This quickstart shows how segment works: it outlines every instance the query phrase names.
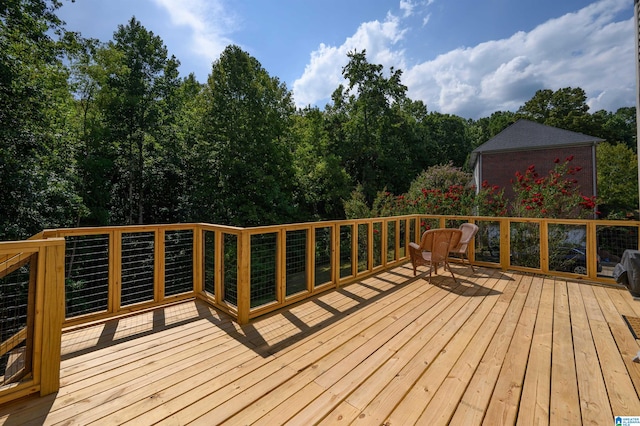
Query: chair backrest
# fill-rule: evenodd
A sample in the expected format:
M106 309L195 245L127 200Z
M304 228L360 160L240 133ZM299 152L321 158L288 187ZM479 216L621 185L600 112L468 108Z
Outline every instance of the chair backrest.
M476 225L471 223L463 223L459 228L462 233L459 243L452 251L463 253L466 252L468 245L476 234L480 228Z
M423 234L421 242L421 248L431 252L431 258L433 262L443 262L447 257L449 252L458 245L462 236L462 231L454 228L440 228L427 231Z

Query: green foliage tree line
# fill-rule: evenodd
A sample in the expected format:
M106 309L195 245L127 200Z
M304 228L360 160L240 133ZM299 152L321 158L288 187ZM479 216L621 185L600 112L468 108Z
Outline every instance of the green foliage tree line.
M608 141L599 152L610 165L621 164L621 168L602 168L599 178L607 211L615 215L634 209L632 185L638 179L626 179L635 153L635 108L622 108L614 113L599 111L589 114L583 89L540 90L516 112L498 112L476 121L430 111L423 102L411 100L401 80L402 71L367 62L366 51L350 51L343 73L345 84L337 87L325 109L311 107L296 109L286 85L268 73L255 58L236 46L228 46L213 64L206 83L197 82L193 74L181 78L178 59L170 55L161 39L133 17L115 30L110 42L87 39L67 30L55 13L62 4L56 0L13 0L0 4L0 198L0 240L25 238L47 227L200 221L241 226L341 218L357 203L368 212L375 202L384 211L378 193L413 194L438 190L427 170L441 164L464 170L470 152L520 117L604 138Z

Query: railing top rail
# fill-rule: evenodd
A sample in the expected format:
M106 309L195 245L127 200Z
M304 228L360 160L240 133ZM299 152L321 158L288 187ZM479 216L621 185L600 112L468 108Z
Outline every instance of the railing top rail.
M65 241L64 238L50 238L46 239L31 240L17 241L10 241L0 242L0 255L9 254L14 254L17 252L33 252L38 251L41 247L48 246L64 245Z
M237 228L241 230L247 230L253 233L264 231L265 232L275 232L280 229L285 228L289 229L296 228L303 229L308 228L327 227L345 224L360 224L374 222L379 222L412 219L423 215L417 215L390 216L352 219L332 220L327 221L305 222L285 224L268 225L243 228Z
M89 235L104 234L116 231L129 233L155 231L160 229L167 230L185 230L197 227L206 230L221 231L233 234L238 234L247 231L251 234L277 232L283 229L291 230L300 229L312 229L320 227L328 227L349 224L360 224L376 222L384 222L422 218L480 221L501 221L506 220L512 222L530 223L571 224L582 224L594 222L599 226L625 226L640 227L640 221L632 220L571 219L533 218L460 215L438 215L425 213L419 214L352 219L291 223L260 226L244 227L206 223L184 223L108 226L48 229L31 237L28 241L36 241L43 238L72 236L77 235Z

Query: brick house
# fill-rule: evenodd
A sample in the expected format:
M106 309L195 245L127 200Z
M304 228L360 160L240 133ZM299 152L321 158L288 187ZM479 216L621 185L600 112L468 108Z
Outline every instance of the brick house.
M563 162L568 156L573 156L571 166L579 166L583 168L575 175L582 194L590 196L597 196L596 171L596 144L603 141L599 138L553 127L523 119L516 122L473 151L470 158L470 164L473 169L474 179L477 188L480 188L483 181L487 182L505 189L505 198L513 199L512 181L517 170L524 173L530 165L534 165L538 173L543 176L554 168L556 158Z

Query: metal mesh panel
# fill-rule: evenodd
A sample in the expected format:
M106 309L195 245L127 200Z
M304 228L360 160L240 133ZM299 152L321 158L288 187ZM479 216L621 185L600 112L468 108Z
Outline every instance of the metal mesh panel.
M204 272L203 276L204 282L204 290L213 296L215 293L215 232L211 231L203 231L204 251L203 255L204 261Z
M468 221L464 220L454 219L446 219L445 222L445 227L448 228L459 228L460 225Z
M596 225L597 245L598 254L600 258L601 270L598 268L599 275L607 277L613 278L613 269L617 263L619 263L625 250L638 250L638 228L635 226L620 226Z
M177 230L175 231L165 231L165 295L168 296L193 291L193 230Z
M277 242L277 233L253 235L251 235L251 275L250 306L254 307L269 303L276 300Z
M122 284L121 305L124 306L142 302L154 300L154 247L155 245L153 232L144 232L142 233L126 233L122 234Z
M332 281L331 255L332 251L332 228L328 227L323 228L317 228L315 231L315 279L314 286L318 286Z
M223 245L224 254L223 275L224 296L224 300L229 303L237 306L237 298L238 294L237 290L238 278L238 257L237 236L230 234L224 234Z
M340 248L340 278L348 277L352 275L352 254L351 250L352 246L353 226L351 225L341 225L340 228L339 242Z
M383 248L382 245L382 222L374 222L373 225L373 266L374 268L378 266L382 265Z
M548 224L549 266L549 270L554 271L571 272L584 275L587 275L586 237L586 226L582 225L552 224Z
M512 222L510 230L511 265L525 267L540 268L540 248L539 244L540 238L540 227L538 223L528 223Z
M358 272L362 272L370 269L369 261L368 256L368 252L370 243L369 239L368 230L369 224L358 224Z
M307 230L291 231L286 233L286 296L302 292L307 290Z
M70 236L65 238L66 242L65 259L65 290L66 314L67 318L80 315L104 311L108 310L109 274L109 235Z
M475 259L479 261L498 263L500 262L500 252L501 248L500 243L500 223L496 221L477 221L476 223L479 228L478 232L475 237Z
M27 326L30 273L30 263L24 265L4 277L0 278L0 343L16 335ZM16 339L20 342L5 354L0 355L0 386L14 382L12 378L27 370L31 371L31 365L27 359L32 358L25 352L26 339ZM32 330L28 330L29 335ZM29 364L25 366L25 361Z
M392 261L396 260L396 223L398 222L392 221L388 221L387 224L387 261Z

